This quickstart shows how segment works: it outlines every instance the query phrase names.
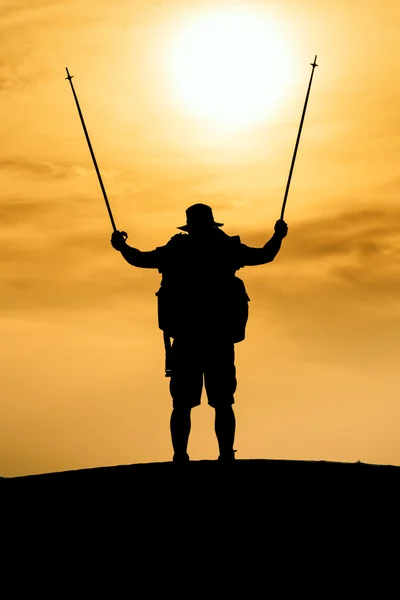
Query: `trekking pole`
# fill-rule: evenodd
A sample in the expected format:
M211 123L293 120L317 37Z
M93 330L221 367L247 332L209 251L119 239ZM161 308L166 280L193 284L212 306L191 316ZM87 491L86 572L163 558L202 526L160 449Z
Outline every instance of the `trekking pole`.
M105 189L97 163L88 133L83 116L76 93L72 81L73 75L72 77L66 67L67 79L70 83L72 91L82 125L87 142L100 185L106 205L108 211L114 233L117 230ZM123 232L122 233L127 237L127 233Z
M280 218L282 220L283 220L290 184L294 167L296 157L301 134L304 120L310 92L314 71L318 65L316 63L317 55L316 55L313 63L310 63L312 67L312 70L309 83L302 114L298 133L291 165L284 197Z

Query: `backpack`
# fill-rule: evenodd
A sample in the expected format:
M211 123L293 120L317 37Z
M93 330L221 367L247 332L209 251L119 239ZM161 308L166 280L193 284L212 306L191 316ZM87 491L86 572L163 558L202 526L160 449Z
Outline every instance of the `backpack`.
M201 310L204 305L200 301L197 307L202 314L204 322L203 329L209 329L237 343L245 339L245 331L249 313L249 300L243 280L235 276L235 272L241 265L235 263L235 257L238 253L241 239L237 236L230 237L219 229L218 233L219 239L217 249L218 259L222 255L221 264L215 268L214 276L207 280L208 288L206 292L208 303L206 311ZM199 314L195 312L196 298L194 292L197 274L190 272L190 277L185 278L183 274L187 273L190 266L189 262L185 264L185 258L188 254L188 236L184 234L178 234L172 238L165 247L166 255L165 265L160 268L162 279L160 287L156 294L158 307L158 326L164 333L164 339L174 338L182 333L189 332L195 327ZM181 270L173 267L180 262ZM195 308L193 313L193 304Z
M239 343L245 339L245 331L248 319L249 311L248 305L250 298L248 297L244 283L240 278L234 276L229 283L229 304L226 308L224 317L224 331L229 338L235 343ZM176 290L163 279L162 284L156 294L157 298L158 322L159 329L165 332L169 337L174 338L182 332L186 330L190 330L190 322L187 317L188 311L180 311L180 305L176 294Z

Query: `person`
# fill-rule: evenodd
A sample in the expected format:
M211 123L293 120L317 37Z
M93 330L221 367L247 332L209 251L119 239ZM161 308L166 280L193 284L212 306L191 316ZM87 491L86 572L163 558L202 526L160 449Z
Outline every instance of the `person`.
M237 382L236 375L234 345L244 339L247 320L249 299L243 282L234 273L246 266L262 265L273 261L280 249L282 240L287 235L288 225L281 219L275 222L273 235L262 248L250 247L242 243L239 236L229 236L221 228L223 224L215 221L211 207L204 204L195 204L186 209L186 224L177 228L185 232L174 235L168 243L151 251L141 251L127 244L125 232L115 231L111 238L111 244L130 265L143 268L158 269L162 276L161 286L157 293L159 326L164 332L167 356L167 373L170 377L170 391L173 403L170 425L172 444L174 452L173 461L181 464L190 461L187 449L191 426L191 409L200 404L203 384L207 394L209 405L215 409L215 431L219 448L218 460L230 464L235 458L234 444L236 423L233 407Z

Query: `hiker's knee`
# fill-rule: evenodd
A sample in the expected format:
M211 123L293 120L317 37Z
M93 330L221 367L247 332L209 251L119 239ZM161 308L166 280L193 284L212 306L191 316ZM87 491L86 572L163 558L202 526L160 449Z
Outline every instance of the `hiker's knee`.
M233 408L232 404L224 403L226 404L218 404L217 402L216 406L212 406L215 410L215 417L222 420L231 419L234 414Z
M188 417L190 418L191 411L191 407L189 406L185 406L181 405L176 407L174 406L173 408L171 417L174 418L183 418L183 419Z

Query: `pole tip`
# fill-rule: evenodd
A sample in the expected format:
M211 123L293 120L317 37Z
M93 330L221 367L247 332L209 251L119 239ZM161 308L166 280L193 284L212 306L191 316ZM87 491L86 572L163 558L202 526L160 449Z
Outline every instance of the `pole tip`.
M312 63L310 63L312 67L317 67L318 65L316 61L317 61L317 55L315 55L314 62Z

